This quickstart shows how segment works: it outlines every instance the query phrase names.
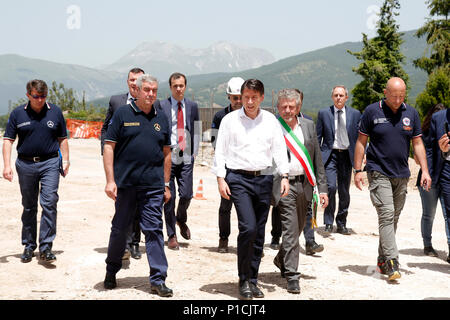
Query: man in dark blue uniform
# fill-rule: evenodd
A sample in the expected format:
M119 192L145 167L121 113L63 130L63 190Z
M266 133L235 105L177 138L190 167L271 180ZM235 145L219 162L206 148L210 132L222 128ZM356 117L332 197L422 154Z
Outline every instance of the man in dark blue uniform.
M241 87L245 80L239 77L233 77L228 82L226 91L230 102L229 106L226 107L216 113L212 122L212 129L211 142L214 148L217 137L217 135L222 119L230 112L240 109L242 106L241 91ZM219 210L219 240L218 253L228 253L228 238L230 234L230 217L232 205L232 200L221 197L221 200Z
M361 119L358 138L355 148L354 164L355 172L355 186L362 191L363 179L362 163L367 142L370 136L370 141L366 157L367 161L366 168L371 200L378 214L379 234L379 243L377 264L380 272L387 275L389 280L394 280L401 277L399 269L399 253L396 242L395 235L400 214L406 200L407 186L410 175L408 164L410 145L412 141L413 149L422 170L421 184L427 192L432 183L428 170L425 148L421 137L422 135L418 111L403 102L406 96L406 85L402 79L395 77L389 80L384 91L385 99L367 106Z
M11 166L11 152L16 136L20 137L17 146L18 157L16 163L16 170L18 175L22 199L23 210L22 217L22 243L25 248L20 260L25 263L31 261L37 246L36 242L37 232L37 206L39 194L42 211L39 235L39 243L40 259L51 263L57 259L51 250L56 234L56 223L60 166L62 166L62 175L67 175L69 167L69 152L66 125L62 112L57 106L46 102L48 87L44 81L35 79L28 82L26 87L29 102L16 108L10 115L4 136L3 151L4 168L3 177L11 182L13 178L13 172ZM59 152L63 155L61 160Z
M156 100L158 87L157 79L149 75L144 74L139 77L137 81L138 90L137 101L125 106L120 107L114 114L106 134L103 159L107 183L105 189L106 194L115 201L115 214L113 219L106 261L106 275L103 286L107 289L112 289L116 287L116 274L122 267L122 258L126 245L127 229L134 217L134 208L137 206L140 217L140 227L145 236L146 250L150 271L150 277L151 291L161 296L166 297L172 296L174 292L165 285L167 274L168 265L164 250L164 240L162 230L162 207L170 198L169 182L171 165L170 132L167 119L162 112L158 112L154 106Z
M138 89L136 85L137 78L146 72L139 68L132 68L128 73L127 84L129 91L126 93L112 96L109 102L109 106L101 131L101 154L103 155L104 142L107 130L114 113L118 108L124 105L130 105L132 101L136 100L137 93ZM139 249L139 245L141 238L141 231L139 225L139 218L137 213L129 228L127 236L127 247L124 253L123 259L125 260L129 259L130 255L135 259L141 259L141 253Z

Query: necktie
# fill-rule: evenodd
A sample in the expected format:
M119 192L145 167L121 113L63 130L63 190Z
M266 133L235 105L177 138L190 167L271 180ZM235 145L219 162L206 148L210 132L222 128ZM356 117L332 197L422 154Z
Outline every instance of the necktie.
M182 109L181 102L178 102L177 122L177 131L178 145L183 152L186 146L184 134L184 120L183 113Z
M337 138L338 144L344 148L342 149L344 149L348 148L349 144L348 136L346 128L344 122L343 116L343 112L342 110L338 110L338 119Z

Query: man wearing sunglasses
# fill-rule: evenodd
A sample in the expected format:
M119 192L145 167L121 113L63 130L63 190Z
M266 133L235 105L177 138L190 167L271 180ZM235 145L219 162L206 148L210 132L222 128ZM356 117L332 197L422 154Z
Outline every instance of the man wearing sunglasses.
M39 236L39 243L40 259L47 262L54 262L56 258L52 251L52 245L56 235L56 222L60 168L60 152L62 156L62 176L68 175L69 167L69 152L66 125L63 115L59 107L46 101L48 90L47 84L43 81L34 79L28 82L26 88L29 102L14 109L10 115L4 136L3 147L3 158L4 164L3 177L11 182L13 178L13 172L11 166L11 152L13 143L18 135L16 168L21 192L23 209L22 218L22 243L25 248L20 260L24 263L30 262L37 247L36 239L37 235L37 204L39 195L42 209Z
M214 148L216 143L217 135L222 119L229 113L242 108L241 87L245 80L239 77L232 77L228 82L226 91L230 104L216 113L212 122L212 129L211 142ZM228 238L230 234L230 218L232 205L232 201L221 197L221 200L219 210L219 240L218 253L228 253Z

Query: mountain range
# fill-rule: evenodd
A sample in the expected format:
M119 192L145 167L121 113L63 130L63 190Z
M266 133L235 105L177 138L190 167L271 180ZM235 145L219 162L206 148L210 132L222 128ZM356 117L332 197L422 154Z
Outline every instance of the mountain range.
M282 88L293 87L301 89L305 94L303 110L312 113L320 108L331 105L331 88L336 85L345 85L350 90L362 79L351 70L361 62L347 52L347 50L358 51L362 50L362 42L347 42L301 54L267 64L263 61L270 61L270 54L263 50L240 47L236 50L235 45L219 42L206 49L195 50L183 49L176 45L162 44L159 51L151 51L150 48L157 47L155 43L144 43L133 51L116 62L100 69L27 58L16 55L0 55L0 114L7 113L9 100L15 101L25 95L25 84L29 79L38 78L45 80L50 85L53 80L62 83L68 88L72 88L81 96L84 90L87 100L99 106L107 106L110 95L126 91L126 73L132 64L140 66L160 79L159 99L166 98L170 93L167 82L164 77L164 71L167 79L170 70L182 72L188 76L188 87L187 96L197 101L200 107L209 107L212 102L224 106L228 103L225 91L227 81L234 76L240 76L245 79L256 78L263 81L266 91L264 106L271 106L275 98L271 94ZM416 38L413 31L406 31L403 36L404 42L401 47L406 59L404 67L410 78L409 102L414 103L416 97L424 88L427 78L427 74L411 65L413 60L423 55L426 48L425 38ZM197 60L197 66L202 68L204 74L196 74L201 69L194 70L196 59L186 60L189 52L194 57L196 53L204 58ZM160 61L160 69L152 65L152 57L156 61L165 57L167 51L166 64ZM239 66L245 66L245 70L238 71ZM138 57L138 52L143 56Z
M135 66L139 66L146 71L151 73L161 80L167 80L172 73L182 70L186 74L191 75L204 74L216 72L233 72L256 68L265 65L275 62L275 58L267 51L262 49L239 46L235 44L226 42L218 42L205 49L191 49L164 42L144 42L138 46L116 62L103 68L104 70L125 73Z

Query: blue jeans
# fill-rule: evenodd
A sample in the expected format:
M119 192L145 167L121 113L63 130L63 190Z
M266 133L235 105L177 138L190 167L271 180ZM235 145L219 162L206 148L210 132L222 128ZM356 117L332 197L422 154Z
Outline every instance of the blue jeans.
M447 220L446 213L442 191L440 186L430 188L428 192L424 190L421 186L418 186L419 191L422 203L421 231L424 245L426 247L432 246L432 229L437 206L438 198L440 202L445 222ZM448 243L450 244L450 236L448 227L446 222L445 226L447 238Z
M57 210L59 179L59 158L55 157L41 162L34 162L18 159L16 161L16 169L18 176L22 200L23 209L22 216L22 243L26 249L30 249L34 251L37 247L36 239L37 235L37 225L38 197L40 197L40 204L42 208L39 235L39 251L42 252L48 249L52 250L52 244L56 236Z

